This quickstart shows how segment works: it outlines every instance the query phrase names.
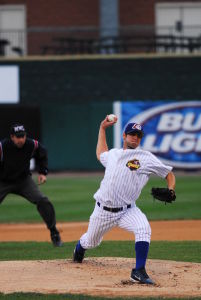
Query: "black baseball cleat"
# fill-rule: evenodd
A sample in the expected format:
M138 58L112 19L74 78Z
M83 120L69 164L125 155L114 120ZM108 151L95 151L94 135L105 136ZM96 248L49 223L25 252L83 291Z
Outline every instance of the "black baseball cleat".
M78 246L76 246L73 253L73 261L78 263L82 263L82 262L84 258L84 251L80 252L78 252L77 247Z
M136 282L143 284L150 284L154 285L155 283L151 280L153 279L149 278L148 274L146 272L145 268L143 268L136 270L137 269L132 269L131 276L131 281Z
M51 240L53 244L55 247L59 247L63 246L63 243L60 236L59 232L55 232L51 233Z

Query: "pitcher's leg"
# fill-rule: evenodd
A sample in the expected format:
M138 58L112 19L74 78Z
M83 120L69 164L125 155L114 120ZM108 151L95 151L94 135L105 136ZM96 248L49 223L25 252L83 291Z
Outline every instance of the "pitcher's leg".
M104 234L110 230L110 229L116 225L116 222L115 215L109 212L104 211L100 208L96 206L90 218L87 232L82 235L75 248L74 253L73 260L76 262L82 262L86 250L89 249L93 248L99 245L101 242Z
M126 213L123 215L118 224L118 226L129 231L133 232L135 236L135 241L136 263L136 269L145 268L146 260L148 255L149 247L151 236L151 228L147 219L145 215L138 207L133 207L135 208L128 209Z
M137 207L133 207L133 208L127 210L122 216L118 223L118 226L126 230L134 233L135 237L135 242L145 241L149 243L150 243L151 237L151 228L149 223L144 213Z
M136 207L133 208L129 209L128 209L126 213L123 215L118 224L118 226L134 233L135 237L135 244L136 260L136 264L135 268L132 269L131 275L131 279L134 281L138 281L142 283L149 284L154 284L154 283L149 277L146 272L145 267L148 254L150 241L151 237L151 228L147 219L144 213L142 213L140 209Z

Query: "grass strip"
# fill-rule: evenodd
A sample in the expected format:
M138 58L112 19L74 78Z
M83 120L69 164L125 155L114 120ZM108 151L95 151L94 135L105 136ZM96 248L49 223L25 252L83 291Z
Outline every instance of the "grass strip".
M155 297L126 297L124 296L123 298L117 297L108 298L91 296L80 295L62 294L47 294L49 295L42 294L36 293L38 294L32 293L14 293L12 294L0 294L0 299L7 300L14 300L18 299L25 300L23 299L38 300L50 300L54 299L55 300L126 300L124 299L133 300L162 300L167 299L178 300L188 300L186 299L193 300L200 300L201 298L201 297L184 298L178 297L180 298L175 298Z
M0 261L13 260L44 260L63 259L67 258L68 259L72 258L73 250L77 242L64 243L64 246L60 248L53 247L51 243L45 242L2 242L0 245ZM148 258L151 259L172 260L177 261L194 262L201 263L201 242L199 241L167 242L169 241L153 241L150 246L150 249ZM134 241L105 241L98 247L94 249L88 250L86 253L86 257L126 257L130 258L135 257L134 245Z
M89 217L92 212L94 205L93 195L99 187L102 176L70 178L49 177L47 183L39 188L51 200L55 207L57 217L57 221L67 222L74 221L88 221ZM201 193L200 176L188 176L186 177L177 177L176 191L177 197L176 201L172 204L165 205L159 201L154 201L150 193L151 187L162 187L166 186L166 182L162 179L157 177L152 177L143 190L137 202L137 204L147 216L149 220L197 219L201 219L200 210ZM41 218L33 204L30 203L23 198L15 195L8 195L0 206L0 223L13 222L42 222Z

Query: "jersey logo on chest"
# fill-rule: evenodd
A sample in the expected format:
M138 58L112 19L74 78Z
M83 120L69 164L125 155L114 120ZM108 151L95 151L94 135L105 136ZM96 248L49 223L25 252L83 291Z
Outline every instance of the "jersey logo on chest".
M140 168L140 163L138 159L135 159L128 161L126 165L131 171L135 171Z

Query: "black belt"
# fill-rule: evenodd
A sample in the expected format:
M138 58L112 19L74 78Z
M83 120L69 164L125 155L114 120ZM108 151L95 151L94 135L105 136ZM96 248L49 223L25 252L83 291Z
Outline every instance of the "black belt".
M103 210L105 210L110 212L114 212L115 213L123 210L125 208L123 207L112 208L110 207L102 206ZM128 206L127 204L127 209L131 208L131 204L129 204ZM101 205L98 201L97 204L100 208L101 206Z

